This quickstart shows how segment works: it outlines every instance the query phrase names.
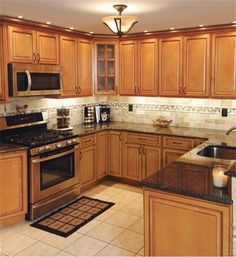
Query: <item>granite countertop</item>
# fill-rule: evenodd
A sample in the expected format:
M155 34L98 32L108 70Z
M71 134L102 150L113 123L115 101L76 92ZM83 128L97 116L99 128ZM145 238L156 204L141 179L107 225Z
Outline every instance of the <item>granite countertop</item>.
M6 153L16 151L22 150L26 150L29 149L25 146L10 144L4 143L0 143L0 153Z
M214 187L212 180L212 166L208 164L192 164L177 160L173 162L147 178L140 183L145 187L156 190L163 191L196 198L210 201L225 204L232 204L231 191L231 182L230 178L226 188L222 189Z

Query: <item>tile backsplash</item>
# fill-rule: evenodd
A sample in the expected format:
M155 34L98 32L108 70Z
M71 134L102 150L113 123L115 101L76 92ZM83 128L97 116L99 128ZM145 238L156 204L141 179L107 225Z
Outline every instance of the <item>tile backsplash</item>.
M82 106L85 104L108 103L111 107L111 119L114 121L118 121L142 123L152 123L154 118L163 117L174 120L171 126L204 128L218 129L225 130L233 126L236 126L236 100L206 99L180 98L141 97L109 96L98 96L94 97L90 97L63 99L54 99L38 97L18 98L11 99L10 103L0 104L0 116L17 112L16 111L16 105L28 105L28 112L43 111L49 122L49 127L56 123L56 109L63 106L71 109L70 114L71 124L82 124ZM221 114L222 108L228 108L228 117L222 117ZM129 103L133 105L133 111L129 113L128 108Z

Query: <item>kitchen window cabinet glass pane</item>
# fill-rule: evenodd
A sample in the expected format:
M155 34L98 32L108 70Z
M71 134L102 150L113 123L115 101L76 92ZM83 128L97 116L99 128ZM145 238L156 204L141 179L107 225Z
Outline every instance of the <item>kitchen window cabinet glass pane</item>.
M105 45L98 45L97 48L97 55L98 59L104 59L105 57Z
M115 90L115 78L113 77L109 77L108 80L108 90Z
M97 73L98 71L98 76L105 76L105 62L103 61L98 61L98 69Z
M110 59L114 59L115 57L115 50L114 45L107 45L107 58Z
M113 61L108 61L107 64L107 74L109 75L113 75L114 77L115 69L115 62Z
M105 80L106 82L105 77L98 77L98 91L104 91L105 89L105 84L106 86Z

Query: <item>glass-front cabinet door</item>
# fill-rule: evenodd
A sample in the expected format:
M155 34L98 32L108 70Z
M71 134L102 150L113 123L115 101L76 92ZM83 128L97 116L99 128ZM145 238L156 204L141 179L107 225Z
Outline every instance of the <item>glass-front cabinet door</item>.
M109 95L116 94L117 90L117 44L115 43L111 43L97 42L95 43L96 57L96 62L95 60L96 65L95 70L96 70L95 77L95 92L96 94L100 94Z

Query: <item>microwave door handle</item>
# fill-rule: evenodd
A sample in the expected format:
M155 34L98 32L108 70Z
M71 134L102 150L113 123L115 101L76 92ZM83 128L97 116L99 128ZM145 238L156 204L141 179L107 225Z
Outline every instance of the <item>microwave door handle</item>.
M37 159L33 159L32 162L35 163L33 164L38 163L50 160L56 158L57 158L73 153L78 150L78 147L73 148L75 149L70 150L57 154L42 158L38 157Z
M27 93L29 93L31 91L32 81L30 73L27 69L25 72L26 72L28 82Z

